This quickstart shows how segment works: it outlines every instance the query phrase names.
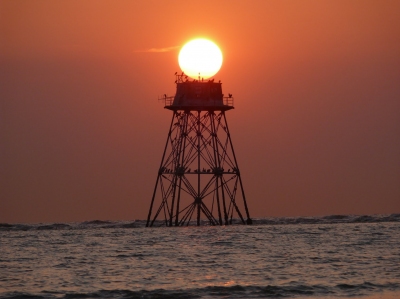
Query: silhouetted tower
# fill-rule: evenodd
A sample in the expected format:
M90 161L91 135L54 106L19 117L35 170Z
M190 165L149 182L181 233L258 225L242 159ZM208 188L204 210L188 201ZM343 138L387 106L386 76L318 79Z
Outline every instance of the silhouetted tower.
M239 168L233 147L225 112L233 108L233 98L231 94L226 98L222 93L221 81L217 83L212 80L195 80L191 81L183 74L176 74L176 82L177 88L175 97L164 96L165 108L173 112L167 139L157 177L147 220L146 226L160 225L173 226L180 226L194 224L226 225L231 224L238 218L239 223L252 224L248 209Z

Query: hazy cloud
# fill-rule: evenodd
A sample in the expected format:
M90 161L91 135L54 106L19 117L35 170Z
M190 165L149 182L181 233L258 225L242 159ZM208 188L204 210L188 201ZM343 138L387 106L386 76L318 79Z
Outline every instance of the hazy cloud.
M171 46L173 47L156 48L152 48L144 50L138 50L134 52L141 52L156 53L167 52L172 51L180 47L181 46Z

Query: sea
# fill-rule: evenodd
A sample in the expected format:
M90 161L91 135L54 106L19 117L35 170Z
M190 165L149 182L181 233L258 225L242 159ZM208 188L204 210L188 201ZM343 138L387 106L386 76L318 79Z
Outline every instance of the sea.
M161 221L154 227L145 227L145 221L89 221L77 223L0 224L0 298L24 298L28 299L63 298L205 298L209 299L238 298L400 298L400 214L386 215L334 215L322 217L290 217L253 219L254 225L241 225L211 226L204 222L202 226L165 227Z

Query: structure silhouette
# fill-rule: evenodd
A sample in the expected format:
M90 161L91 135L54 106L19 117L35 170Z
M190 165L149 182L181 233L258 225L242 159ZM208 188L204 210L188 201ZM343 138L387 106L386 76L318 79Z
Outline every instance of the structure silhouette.
M226 225L234 223L252 224L247 205L240 172L232 143L225 112L234 108L233 103L234 98L230 93L228 97L223 96L221 82L197 80L190 81L186 75L175 73L177 89L175 96L168 97L165 93L162 99L166 108L173 112L166 143L160 165L147 219L146 226L162 225L169 226L182 226L192 224Z

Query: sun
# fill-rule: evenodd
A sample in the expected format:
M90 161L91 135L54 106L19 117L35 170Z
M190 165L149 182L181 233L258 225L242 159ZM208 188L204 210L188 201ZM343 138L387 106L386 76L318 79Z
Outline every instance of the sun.
M218 72L221 67L223 59L222 52L216 44L209 40L203 38L199 38L190 41L184 45L180 51L178 58L179 65L182 71L187 75L192 78L196 79L200 77L205 79L214 76Z

